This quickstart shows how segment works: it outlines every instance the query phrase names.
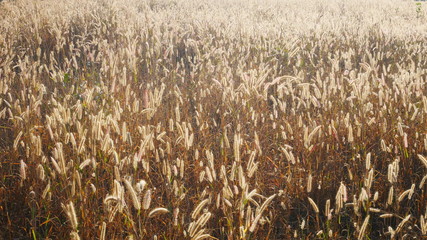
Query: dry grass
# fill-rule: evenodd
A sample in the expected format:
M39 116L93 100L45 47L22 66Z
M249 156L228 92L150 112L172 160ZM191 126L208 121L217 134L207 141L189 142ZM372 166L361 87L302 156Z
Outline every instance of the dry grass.
M10 1L0 2L0 234L5 239L351 239L417 238L427 234L427 121L427 5L417 5L411 1L267 1L250 1L78 0Z

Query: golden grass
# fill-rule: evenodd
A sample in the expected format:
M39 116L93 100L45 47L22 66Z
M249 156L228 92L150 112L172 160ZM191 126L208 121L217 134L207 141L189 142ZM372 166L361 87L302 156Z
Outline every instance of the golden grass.
M10 239L352 239L419 238L427 233L427 159L427 5L417 5L412 1L295 1L257 1L82 0L8 0L0 3L0 237Z

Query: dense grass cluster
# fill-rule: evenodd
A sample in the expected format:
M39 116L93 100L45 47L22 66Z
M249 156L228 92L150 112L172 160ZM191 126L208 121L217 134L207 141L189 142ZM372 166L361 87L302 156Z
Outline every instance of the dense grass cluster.
M150 0L8 0L0 4L0 239L297 239L411 239L427 235L427 6L408 1L370 1L222 0L218 1Z

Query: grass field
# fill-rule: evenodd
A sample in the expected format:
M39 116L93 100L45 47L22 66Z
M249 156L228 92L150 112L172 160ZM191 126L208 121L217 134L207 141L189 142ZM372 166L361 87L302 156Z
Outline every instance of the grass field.
M427 3L401 0L351 1L328 0L312 1L280 0L201 0L7 0L0 3L0 239L195 239L421 239L427 232Z

